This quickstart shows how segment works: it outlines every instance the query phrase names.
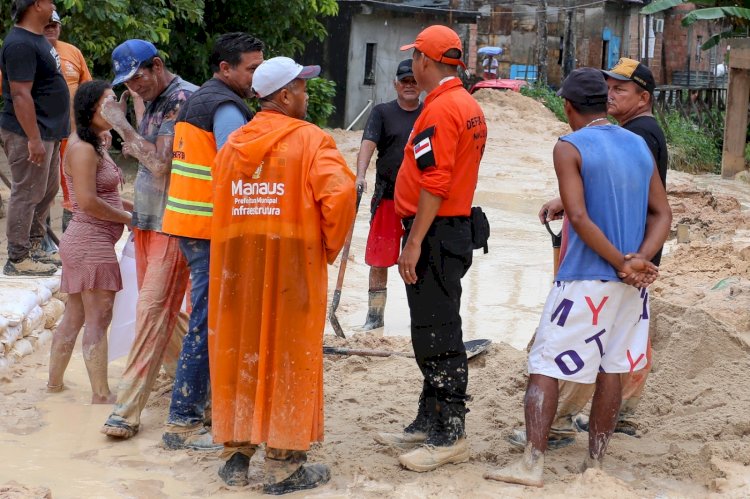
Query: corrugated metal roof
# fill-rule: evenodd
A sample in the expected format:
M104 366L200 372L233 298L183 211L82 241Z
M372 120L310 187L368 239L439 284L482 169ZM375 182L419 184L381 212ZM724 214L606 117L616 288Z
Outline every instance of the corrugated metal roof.
M357 3L369 5L386 10L405 12L419 12L439 14L450 14L456 19L474 20L483 14L477 11L466 10L451 8L449 0L399 0L395 1L381 0L337 0L341 3Z

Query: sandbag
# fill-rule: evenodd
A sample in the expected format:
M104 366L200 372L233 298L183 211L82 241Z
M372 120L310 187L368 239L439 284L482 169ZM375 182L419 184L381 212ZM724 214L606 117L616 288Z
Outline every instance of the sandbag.
M4 287L0 286L0 316L4 317L11 326L20 324L33 308L38 305L38 297L36 292L32 289L24 289L14 286Z
M53 294L50 289L42 285L41 285L36 288L36 292L38 299L38 305L41 306L47 303L51 299Z
M22 337L22 326L23 325L19 324L15 326L8 326L0 335L0 344L5 345L4 349L5 353L8 353L17 340Z
M53 335L52 331L49 329L44 329L39 332L38 337L38 343L39 345L43 345L50 341L52 339Z
M45 319L44 312L40 306L35 306L25 317L22 322L22 326L23 330L22 333L24 337L29 335L33 331L39 329L44 325Z
M28 339L22 338L15 342L11 350L10 354L17 359L24 357L33 353L34 349L32 343Z
M63 314L65 310L65 304L61 301L55 298L51 298L47 303L42 306L42 308L44 315L44 327L49 329L55 326L55 325Z
M0 357L0 372L1 372L6 369L13 365L14 361L13 357L1 356Z

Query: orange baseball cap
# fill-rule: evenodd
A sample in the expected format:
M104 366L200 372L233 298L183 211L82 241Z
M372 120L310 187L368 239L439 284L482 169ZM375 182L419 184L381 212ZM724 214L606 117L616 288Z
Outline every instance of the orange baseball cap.
M464 62L460 58L455 58L445 57L444 54L451 49L456 49L463 54L461 41L456 32L447 26L439 25L432 25L420 32L413 43L401 47L400 50L403 51L415 48L431 59L444 64L461 66L462 68L466 68Z

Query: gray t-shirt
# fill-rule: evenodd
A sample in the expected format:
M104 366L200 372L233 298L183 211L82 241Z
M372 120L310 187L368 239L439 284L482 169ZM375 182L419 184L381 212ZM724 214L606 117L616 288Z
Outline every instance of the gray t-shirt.
M164 91L152 102L147 103L146 109L139 130L139 134L151 143L156 143L158 136L174 136L174 127L180 107L198 87L176 76ZM162 177L155 177L145 165L139 164L138 171L135 182L135 189L133 219L133 226L139 229L161 231L163 217L169 186L170 176L168 172Z

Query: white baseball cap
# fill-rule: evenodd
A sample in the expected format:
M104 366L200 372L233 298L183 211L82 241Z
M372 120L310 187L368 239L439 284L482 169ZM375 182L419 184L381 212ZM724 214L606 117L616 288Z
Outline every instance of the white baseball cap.
M296 63L293 59L286 57L275 57L264 61L258 66L253 75L252 89L261 98L266 97L280 89L292 81L299 78L304 79L310 79L318 76L321 70L320 66L303 66Z

